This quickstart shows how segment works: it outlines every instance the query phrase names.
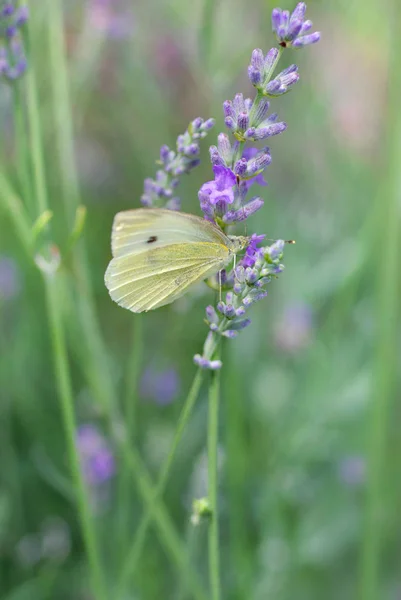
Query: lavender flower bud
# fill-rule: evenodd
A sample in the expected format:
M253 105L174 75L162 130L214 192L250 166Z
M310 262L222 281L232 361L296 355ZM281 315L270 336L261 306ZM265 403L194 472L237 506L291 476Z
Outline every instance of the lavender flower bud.
M262 76L261 71L257 70L251 65L248 68L248 76L250 81L253 86L258 87L262 80Z
M272 95L280 95L285 93L299 80L298 67L294 64L289 67L283 71L273 80L266 86L266 93Z
M299 21L297 20L303 21L304 19L305 14L306 10L306 3L302 2L299 2L293 12L291 16L291 23L294 21Z
M196 354L193 359L195 364L197 364L200 368L205 369L213 370L217 370L221 369L223 363L219 360L212 360L212 361L205 358L198 354Z
M270 102L267 99L263 98L260 102L254 115L252 118L252 126L256 127L258 126L266 119L268 111L270 106Z
M313 24L312 21L308 20L303 23L302 28L300 33L303 34L304 34L309 31L312 27Z
M273 32L277 32L281 24L281 19L282 11L280 8L276 8L272 10L272 28Z
M249 117L247 113L243 112L238 115L237 124L237 128L243 131L244 131L248 128L249 124Z
M202 130L206 132L207 131L214 127L215 123L215 119L211 118L210 118L204 122L201 127Z
M229 116L225 118L225 124L229 130L234 131L236 130L236 125L234 119L231 117Z
M260 49L256 49L252 51L251 60L251 66L256 70L262 71L262 70L264 66L264 58L263 51Z
M301 48L307 45L313 44L318 42L320 39L320 32L315 32L312 34L303 36L296 39L291 45L295 48Z
M243 96L243 94L241 93L235 95L232 105L235 112L237 114L244 112L246 112L246 108Z
M230 323L230 327L232 331L233 330L239 331L249 326L251 322L251 320L247 318L248 319L239 319L232 323Z
M232 102L229 100L225 101L224 100L223 107L224 116L227 117L234 117L235 115L235 110L234 110Z
M226 165L230 163L232 159L232 150L230 141L229 136L221 132L218 136L218 150L222 158Z
M238 336L238 332L233 330L227 330L223 332L222 333L221 335L230 339L232 339Z
M192 122L190 126L192 128L193 132L197 132L202 125L203 121L203 119L199 117L196 117Z
M210 146L209 150L210 158L212 165L219 165L224 166L225 164L219 153L219 152L216 146Z
M234 166L234 173L242 177L246 175L248 170L248 163L246 159L245 158L241 158Z
M166 162L164 161L168 159L170 153L170 149L167 145L163 145L160 150L160 158L162 162Z
M302 28L302 20L297 19L293 20L291 17L291 20L286 37L288 41L291 41L295 39L300 32Z

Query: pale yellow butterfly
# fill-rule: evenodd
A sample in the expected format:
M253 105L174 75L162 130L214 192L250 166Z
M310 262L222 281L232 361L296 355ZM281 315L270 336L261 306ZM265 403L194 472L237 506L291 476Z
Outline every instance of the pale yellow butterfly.
M240 236L227 236L217 225L194 215L163 209L142 208L121 212L115 215L112 232L112 257L105 274L105 283L113 300L123 307L137 313L158 308L172 302L184 294L190 286L215 274L228 265L238 252L248 245L250 239Z

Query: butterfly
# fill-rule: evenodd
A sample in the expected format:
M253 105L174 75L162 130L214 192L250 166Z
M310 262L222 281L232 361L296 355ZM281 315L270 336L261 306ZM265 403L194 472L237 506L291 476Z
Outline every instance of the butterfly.
M227 236L217 225L195 215L164 209L141 208L118 213L114 219L112 231L112 257L105 274L105 284L112 299L121 306L136 313L158 308L174 301L185 293L190 286L215 274L228 265L236 254L248 245L249 238L241 236Z

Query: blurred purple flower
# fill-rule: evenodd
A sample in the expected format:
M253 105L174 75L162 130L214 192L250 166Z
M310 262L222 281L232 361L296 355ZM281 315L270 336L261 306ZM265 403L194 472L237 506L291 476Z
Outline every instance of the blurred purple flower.
M281 317L276 324L274 330L275 341L278 347L282 350L290 353L299 351L307 346L311 337L313 324L312 319L312 310L307 304L301 303L289 305L285 307Z
M0 256L0 299L12 299L19 293L21 285L19 272L15 261L11 258L4 256Z
M116 11L115 2L111 0L91 0L89 4L88 13L89 21L93 28L107 36L114 39L120 39L128 37L132 34L133 28L133 20L131 11L125 10Z
M150 366L144 372L140 384L140 391L141 395L144 399L153 401L162 406L170 404L178 396L180 389L180 381L178 373L173 367L159 372Z
M353 456L349 456L341 460L338 466L338 474L341 481L346 485L350 487L354 487L362 485L366 479L366 462L364 457L355 455Z
M76 442L80 456L82 469L85 479L90 486L97 486L106 482L112 478L116 471L115 460L111 449L106 439L97 428L94 424L86 424L78 427Z

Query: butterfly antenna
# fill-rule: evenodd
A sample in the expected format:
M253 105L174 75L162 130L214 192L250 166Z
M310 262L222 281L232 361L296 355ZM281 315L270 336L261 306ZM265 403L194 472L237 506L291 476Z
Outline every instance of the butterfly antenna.
M221 274L221 270L219 270L219 298L220 304L222 301L222 291Z
M294 240L284 240L284 243L289 244L296 244L296 241ZM275 242L280 241L276 239L266 238L266 241L270 241Z

